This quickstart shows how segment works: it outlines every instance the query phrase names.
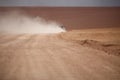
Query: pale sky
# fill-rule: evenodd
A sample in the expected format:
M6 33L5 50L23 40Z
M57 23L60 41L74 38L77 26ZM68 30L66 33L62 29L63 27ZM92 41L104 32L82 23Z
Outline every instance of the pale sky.
M0 0L0 6L46 6L50 7L48 6L53 7L51 6L56 7L54 6L59 7L74 7L89 6L96 6L100 7L98 6L107 7L112 7L117 6L118 7L119 6L120 8L120 0Z

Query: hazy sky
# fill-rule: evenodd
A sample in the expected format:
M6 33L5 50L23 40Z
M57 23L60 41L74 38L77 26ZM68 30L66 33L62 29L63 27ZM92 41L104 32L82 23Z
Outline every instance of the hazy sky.
M120 6L120 0L0 0L0 6L67 6L65 7L69 6L67 7L72 6L73 8L73 6L77 7L82 6Z

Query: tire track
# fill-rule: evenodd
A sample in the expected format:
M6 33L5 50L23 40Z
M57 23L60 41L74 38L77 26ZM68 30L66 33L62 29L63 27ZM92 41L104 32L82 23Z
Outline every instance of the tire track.
M109 55L104 54L104 52L96 50L86 47L76 44L73 42L68 41L60 39L55 35L27 35L23 34L25 35L11 36L7 40L2 42L4 42L0 48L0 80L119 80L120 78L120 62L120 58L112 55L109 56Z

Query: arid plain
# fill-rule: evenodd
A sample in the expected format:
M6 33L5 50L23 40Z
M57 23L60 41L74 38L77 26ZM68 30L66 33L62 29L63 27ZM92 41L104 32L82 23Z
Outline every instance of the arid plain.
M94 13L95 9L97 14L92 14L91 13L91 19L87 20L88 19L83 17L89 16L90 17L89 13L88 16L87 14L82 17L86 22L82 24L81 19L77 22L78 18L77 17L75 18L70 20L65 17L65 21L63 17L60 20L60 16L56 18L56 21L63 23L66 27L68 31L56 34L6 34L1 33L0 36L0 80L120 80L120 30L119 25L120 25L118 20L119 14L115 11L117 11L116 8L108 9L108 12L112 13L107 15L107 9L102 8L98 9L94 8L92 10L88 8L87 10L85 8L85 14L87 12ZM105 25L105 21L101 22L90 23L89 20L94 20L93 21L98 19L101 17L98 15L104 16L100 21L106 16L106 23ZM1 11L10 10L12 9L10 8L11 9L6 8L1 8ZM74 15L79 16L77 10L79 8L76 8L76 14ZM75 11L73 12L67 15L71 16ZM63 16L66 15L66 9L64 14L62 13ZM49 14L49 19L53 18ZM99 14L99 10L104 11L100 13ZM68 25L72 25L74 27L69 27ZM47 13L43 15L45 15L45 17L47 17ZM29 13L31 14L35 14L34 10L33 13ZM81 25L77 23L80 21ZM55 11L60 15L59 12ZM92 15L95 17L93 19ZM38 14L37 11L36 14ZM54 18L55 20L55 15ZM113 20L110 19L115 19ZM68 22L71 21L70 23ZM73 23L72 22L73 19Z

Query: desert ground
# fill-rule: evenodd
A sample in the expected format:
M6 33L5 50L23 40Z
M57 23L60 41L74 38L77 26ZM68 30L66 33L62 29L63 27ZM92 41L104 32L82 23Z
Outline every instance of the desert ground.
M12 34L4 33L0 32L0 76L0 80L120 80L120 21L120 8L118 7L99 8L77 7L62 8L58 7L59 8L50 7L52 8L44 7L18 7L20 8L12 7L0 7L0 16L1 14L5 22L5 26L12 26L10 25L12 24L7 24L11 21L15 23L16 24L15 20L11 19L6 22L7 20L4 19L3 15L8 11L12 11L16 10L25 12L25 14L29 15L34 17L39 16L47 20L51 20L62 23L65 27L67 31L65 32L53 34L16 34L10 33ZM1 23L0 25L0 31L5 27L1 27L3 25L2 23L1 16L0 17ZM9 27L9 29L6 27L7 31L11 28Z
M58 34L17 34L19 35L11 34L0 34L0 80L120 80L120 32L120 28L105 28L101 29L90 29L74 30Z

